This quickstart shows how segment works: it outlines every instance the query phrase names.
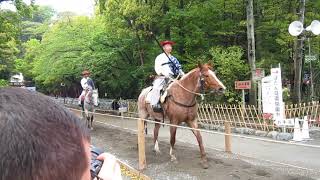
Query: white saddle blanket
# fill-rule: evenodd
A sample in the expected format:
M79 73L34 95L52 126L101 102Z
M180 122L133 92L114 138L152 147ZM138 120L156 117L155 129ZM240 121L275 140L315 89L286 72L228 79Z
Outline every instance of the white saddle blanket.
M148 90L146 97L146 103L148 103L152 104L152 102L157 102L159 101L159 97L160 98L160 102L162 103L164 102L167 95L167 91L166 91L161 95L160 96L160 97L154 94L152 92L152 87L148 87L147 92Z
M146 102L149 103L153 100L156 99L152 97L152 92L151 94L152 86L149 87L145 90L147 91L146 98Z

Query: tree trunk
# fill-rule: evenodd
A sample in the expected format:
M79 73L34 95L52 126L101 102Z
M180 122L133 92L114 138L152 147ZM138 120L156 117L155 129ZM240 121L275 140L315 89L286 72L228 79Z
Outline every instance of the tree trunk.
M179 43L178 50L180 55L184 54L185 53L184 46L185 35L184 30L185 32L184 25L184 17L181 17L180 21L179 22L180 29L179 32L180 39L183 40ZM179 3L179 7L178 7L182 12L184 9L184 0L180 0Z
M255 64L255 46L254 29L254 25L253 6L253 0L247 0L246 11L247 9L247 31L248 49L248 59L250 67L251 72L251 76L252 84L250 91L250 96L249 100L250 104L255 105L256 105L256 95L257 97L256 88L256 84L254 80L256 67Z
M169 40L171 37L171 35L170 24L166 24L168 25L165 27L165 38ZM165 15L169 10L169 4L168 0L164 0L163 7L163 14Z
M304 33L302 33L296 40L294 46L294 69L295 73L294 78L294 93L293 102L296 103L300 103L301 101L301 90L302 64L303 58L304 38ZM303 23L301 24L304 24L305 6L305 0L301 0L300 2L299 13L300 16L299 21Z

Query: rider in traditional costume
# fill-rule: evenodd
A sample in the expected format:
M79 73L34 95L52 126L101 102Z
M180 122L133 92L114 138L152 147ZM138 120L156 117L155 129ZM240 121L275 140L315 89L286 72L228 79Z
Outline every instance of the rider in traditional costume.
M90 91L92 92L95 87L93 80L88 76L90 76L90 72L88 70L84 70L82 73L83 77L80 82L83 90L80 96L79 97L79 103L78 103L80 107L83 103L84 99L87 92Z
M166 79L175 78L180 75L181 76L185 75L184 74L184 73L179 62L175 57L171 55L172 50L172 46L176 43L172 41L163 41L159 43L162 47L164 52L158 55L155 60L155 65L154 67L156 72L159 77L154 80L153 84L153 88L150 93L152 93L152 98L150 99L150 103L154 111L161 111L161 106L159 102L160 94L160 92L163 88L166 83Z

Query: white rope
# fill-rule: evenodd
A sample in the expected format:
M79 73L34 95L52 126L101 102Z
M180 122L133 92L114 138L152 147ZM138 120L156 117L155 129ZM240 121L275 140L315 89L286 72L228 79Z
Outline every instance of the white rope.
M234 137L242 138L247 139L263 141L267 142L283 144L301 146L315 148L320 148L320 145L305 144L301 143L289 142L274 140L267 139L261 138L252 137L240 135L230 134L220 132L208 131L210 130L199 129L182 126L164 123L146 119L130 117L122 116L122 118L129 119L141 120L155 124L158 124L168 126L175 127L183 129L194 130L211 134L226 135ZM105 116L120 118L118 117L120 116L107 114L98 113L92 113L95 114ZM82 112L82 111L77 109L69 108L70 109L76 111Z
M254 157L247 155L240 154L236 153L232 153L235 155L240 156L247 158L257 159L261 161L264 161L270 163L277 164L289 167L305 170L312 172L320 172L320 171L313 169L308 168L295 165L286 163L280 162L264 159ZM137 130L130 129L128 128L124 128L120 126L118 126L103 122L99 121L95 121L98 123L108 126L110 126L121 129L125 129L131 131L135 133L137 133ZM224 152L224 150L222 149L210 147L210 149L213 149L222 152ZM196 146L199 144L189 143L191 142L185 142Z

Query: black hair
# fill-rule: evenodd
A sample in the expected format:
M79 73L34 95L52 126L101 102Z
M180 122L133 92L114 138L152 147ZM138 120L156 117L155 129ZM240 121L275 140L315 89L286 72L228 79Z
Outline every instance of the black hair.
M48 97L36 92L31 92L21 88L2 88L0 91L0 180L7 180L11 179L18 180L80 180L89 165L89 160L86 156L84 141L90 142L90 138L88 130L80 119L65 108L57 104Z

